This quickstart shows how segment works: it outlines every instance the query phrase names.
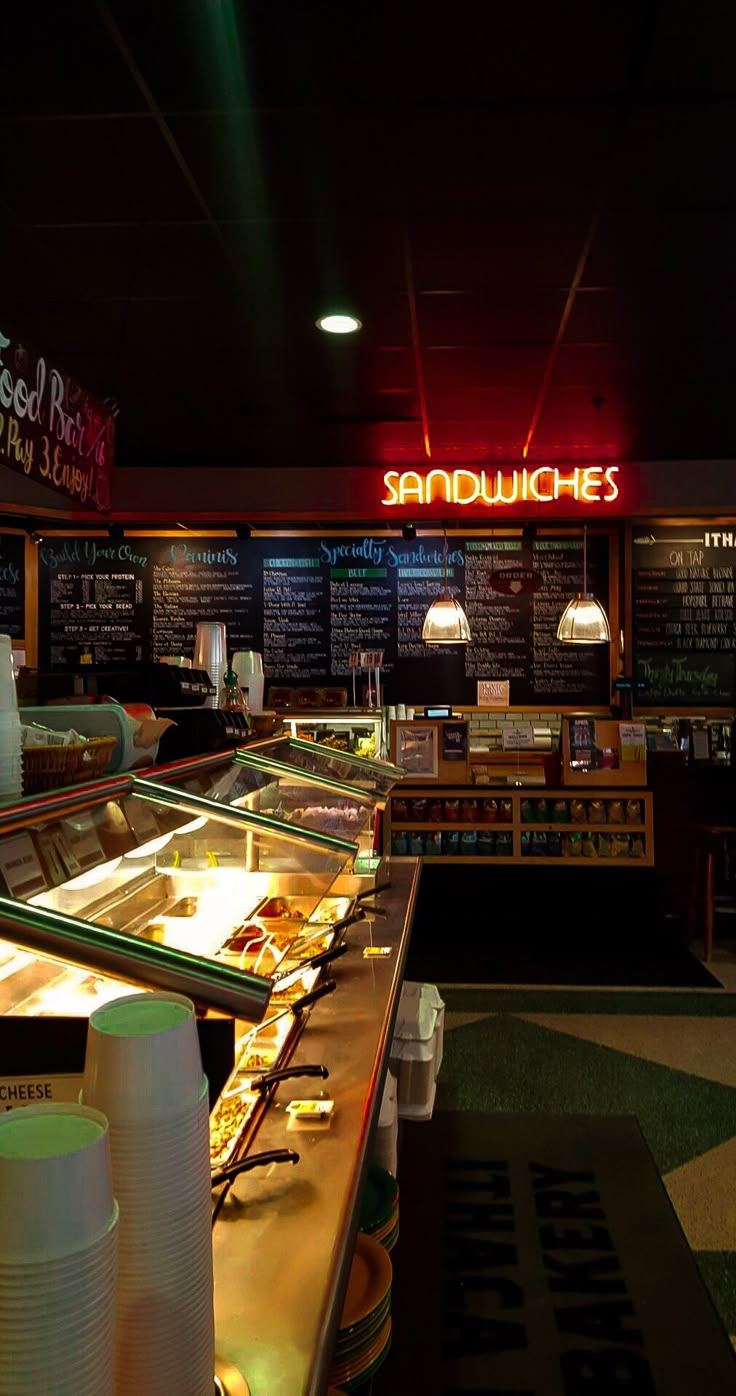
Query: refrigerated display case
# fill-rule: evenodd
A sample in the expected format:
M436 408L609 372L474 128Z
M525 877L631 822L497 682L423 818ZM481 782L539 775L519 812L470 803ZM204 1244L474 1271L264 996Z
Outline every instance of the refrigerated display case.
M297 715L288 710L282 714L284 723L291 736L333 749L366 758L380 758L386 747L383 713L383 709L338 709Z
M282 735L250 744L232 756L204 758L197 762L171 766L133 779L138 792L153 794L163 803L185 804L195 814L206 800L234 810L247 810L267 828L275 820L282 826L298 827L328 839L356 841L358 855L353 869L362 875L376 871L381 859L381 816L391 789L403 773L401 768L385 762L337 752Z
M333 782L371 796L376 807L382 808L391 789L406 773L401 766L382 759L365 757L353 752L343 752L294 737L281 735L253 743L237 752L237 760L242 763L261 764L267 769L286 768L298 772L303 780L328 786Z
M307 751L304 770L295 764L304 754L297 742L265 741L253 755L211 757L158 770L153 778L131 777L114 794L90 792L86 807L65 807L62 796L48 802L46 817L0 837L0 870L12 899L0 898L0 928L9 938L0 942L0 1011L11 1018L80 1018L121 993L121 982L132 993L141 983L170 988L175 970L193 974L188 990L237 1016L234 1050L235 1077L228 1083L224 1102L213 1103L213 1165L229 1164L240 1140L235 1126L249 1117L254 1100L244 1085L248 1072L280 1066L297 1021L291 1007L313 996L322 967L340 952L339 940L355 912L355 894L375 884L352 871L359 850L372 847L374 814L384 795L339 780L332 754ZM371 785L391 783L389 773L369 771ZM235 998L218 997L219 980L234 988ZM249 1028L244 1020L264 1018L265 1022ZM14 823L11 810L2 817L5 824ZM49 956L63 954L64 965Z

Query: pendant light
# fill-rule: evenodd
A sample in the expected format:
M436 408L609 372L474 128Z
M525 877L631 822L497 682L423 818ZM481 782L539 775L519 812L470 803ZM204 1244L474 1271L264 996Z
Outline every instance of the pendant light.
M429 607L422 627L422 640L429 645L449 645L466 644L471 641L470 627L465 612L458 602L450 593L448 586L448 546L446 525L443 530L444 537L443 556L443 587L441 593Z
M583 591L568 603L560 619L557 630L557 641L570 644L610 644L611 638L609 622L604 608L594 595L587 590L587 524L583 530Z

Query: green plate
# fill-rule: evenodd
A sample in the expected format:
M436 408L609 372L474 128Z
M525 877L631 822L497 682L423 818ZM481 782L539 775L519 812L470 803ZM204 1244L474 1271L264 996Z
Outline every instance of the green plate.
M370 1368L339 1388L342 1392L351 1393L358 1390L372 1380L383 1364L391 1349L391 1335L389 1335L388 1341Z
M398 1223L394 1229L381 1243L386 1251L390 1253L392 1252L399 1238L400 1232L399 1224Z
M373 1164L370 1168L364 1190L361 1206L359 1226L359 1230L369 1234L379 1228L389 1220L397 1204L398 1198L398 1183L391 1173Z
M392 1329L390 1317L384 1321L381 1329L363 1348L353 1355L343 1359L341 1363L332 1366L330 1373L330 1381L338 1384L353 1381L374 1365L384 1348Z
M390 1234L395 1228L399 1221L399 1210L398 1206L382 1226L370 1232L362 1233L370 1235L373 1239L378 1241L383 1245L384 1237Z
M373 1337L379 1332L390 1312L390 1294L386 1303L377 1310L373 1319L365 1324L359 1333L344 1340L342 1334L336 1344L333 1356L333 1365L339 1365L352 1353L358 1352L361 1347L368 1346Z
M391 1302L391 1289L380 1304L366 1319L348 1328L340 1328L336 1343L336 1351L340 1350L347 1345L352 1346L356 1339L362 1339L364 1331L372 1326L377 1315L382 1315L384 1320L390 1308Z

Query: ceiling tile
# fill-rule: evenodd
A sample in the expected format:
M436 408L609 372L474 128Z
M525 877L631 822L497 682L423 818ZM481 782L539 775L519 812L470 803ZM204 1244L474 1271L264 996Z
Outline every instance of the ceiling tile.
M16 220L24 224L135 222L201 217L201 211L152 119L130 120L122 119L37 123L15 125L12 140L4 150L4 194Z
M559 325L566 299L564 291L525 291L521 289L514 294L497 291L485 294L466 294L419 297L418 316L420 338L423 346L513 345L536 344L550 345Z
M4 55L12 55L12 61L3 63L3 79L0 85L0 109L15 118L40 115L65 116L71 113L103 113L143 111L144 101L124 61L113 44L96 7L87 0L64 0L60 3L27 0L27 4L4 4L2 15L2 46Z

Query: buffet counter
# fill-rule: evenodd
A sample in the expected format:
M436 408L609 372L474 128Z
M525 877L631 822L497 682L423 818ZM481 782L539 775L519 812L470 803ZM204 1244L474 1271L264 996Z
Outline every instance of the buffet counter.
M137 986L178 990L193 999L210 1097L210 1148L220 1390L238 1396L245 1390L223 1374L238 1369L256 1396L323 1396L349 1272L371 1133L378 1111L403 975L419 877L419 862L396 865L376 852L381 816L401 770L388 763L279 736L239 749L24 801L0 813L0 1034L8 1099L78 1099L89 1013ZM327 1123L300 1123L285 1109L291 1100L335 1102Z
M272 1099L258 1133L258 1149L293 1148L301 1155L298 1166L281 1165L237 1177L219 1207L214 1232L216 1339L218 1355L245 1375L253 1396L323 1396L349 1272L369 1142L378 1112L407 952L419 876L418 862L392 867L390 890L378 893L375 903L385 914L356 923L349 931L350 949L334 972L338 991L315 1006L289 1064L323 1063L330 1071L328 1082L285 1082ZM285 1108L291 1099L323 1096L335 1101L333 1119L326 1127L291 1126ZM363 958L364 948L374 945L391 947L390 957Z

